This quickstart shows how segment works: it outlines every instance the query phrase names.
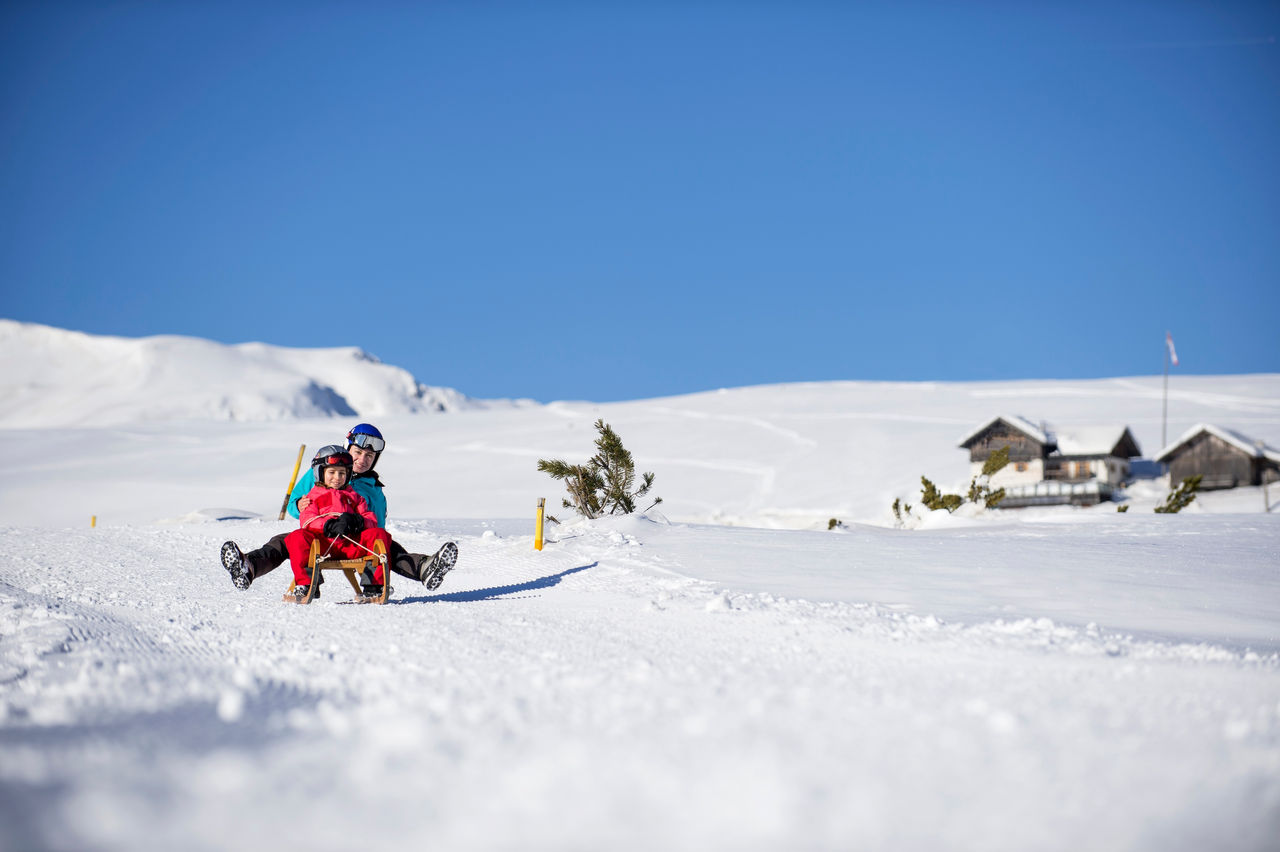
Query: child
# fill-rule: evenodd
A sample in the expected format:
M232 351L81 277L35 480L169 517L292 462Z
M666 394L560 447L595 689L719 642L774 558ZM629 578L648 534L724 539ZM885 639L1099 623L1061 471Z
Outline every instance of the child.
M390 548L390 536L378 523L367 502L349 484L352 475L353 457L337 444L321 448L312 461L316 484L307 495L309 502L300 515L300 528L285 537L284 544L288 552L295 579L294 597L301 600L307 597L311 580L307 565L312 541L319 540L321 556L349 559L361 558L374 549L375 542L381 541L387 552ZM383 565L377 565L371 583L367 576L362 590L365 595L381 596L385 579Z

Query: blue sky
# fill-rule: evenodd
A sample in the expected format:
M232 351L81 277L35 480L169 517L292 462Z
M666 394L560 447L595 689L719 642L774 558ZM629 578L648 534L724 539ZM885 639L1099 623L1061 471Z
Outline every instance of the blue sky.
M1273 3L217 3L183 3L6 3L0 11L0 276L6 317L108 335L176 334L293 346L357 345L431 383L481 397L618 400L762 383L839 379L948 380L1093 377L1160 373L1164 332L1172 330L1185 373L1280 372L1280 5Z

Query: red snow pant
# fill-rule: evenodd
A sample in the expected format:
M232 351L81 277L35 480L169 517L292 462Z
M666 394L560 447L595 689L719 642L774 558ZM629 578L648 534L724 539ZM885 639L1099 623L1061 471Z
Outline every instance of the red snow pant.
M284 541L297 585L309 585L311 581L308 566L311 542L318 539L321 558L359 559L374 551L374 543L380 540L389 553L390 547L390 536L384 528L373 527L363 530L359 538L360 547L345 538L331 539L316 531L301 528L286 535ZM382 567L379 563L375 569L374 582L380 584L384 583Z

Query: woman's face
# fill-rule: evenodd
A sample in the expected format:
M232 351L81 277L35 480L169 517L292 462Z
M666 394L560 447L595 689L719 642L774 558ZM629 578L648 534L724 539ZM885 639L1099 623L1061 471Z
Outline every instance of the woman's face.
M347 450L353 456L353 469L354 473L358 474L367 472L373 465L375 460L376 454L372 449L360 447L353 445Z

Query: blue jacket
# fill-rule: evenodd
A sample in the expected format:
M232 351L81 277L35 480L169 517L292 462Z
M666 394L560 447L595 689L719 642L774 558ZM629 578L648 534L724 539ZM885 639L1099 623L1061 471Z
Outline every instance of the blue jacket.
M386 500L383 491L383 485L374 471L370 471L363 474L358 474L351 480L350 485L367 503L377 518L377 526L385 529L386 515ZM315 484L314 468L307 470L297 483L289 496L287 511L294 518L300 517L297 501L308 494Z

